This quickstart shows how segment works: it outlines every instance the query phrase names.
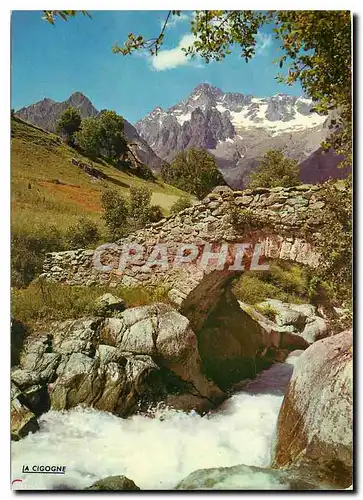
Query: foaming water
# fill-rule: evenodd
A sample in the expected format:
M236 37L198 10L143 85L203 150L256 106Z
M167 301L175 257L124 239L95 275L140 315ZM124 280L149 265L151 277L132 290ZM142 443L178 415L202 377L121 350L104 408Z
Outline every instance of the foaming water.
M151 418L144 415L136 415L126 419L121 419L111 414L88 408L78 408L62 412L50 411L39 418L40 431L12 444L12 478L24 480L13 485L18 489L45 489L65 487L81 489L102 478L113 475L124 475L130 478L142 489L172 489L181 480L196 469L229 466L241 464L265 467L269 465L271 458L271 448L278 414L286 387L290 378L294 364L300 352L289 356L285 363L275 365L263 372L242 391L235 394L216 411L203 417L193 412L188 414L173 410L156 410ZM66 465L66 474L62 476L39 474L22 474L22 465Z

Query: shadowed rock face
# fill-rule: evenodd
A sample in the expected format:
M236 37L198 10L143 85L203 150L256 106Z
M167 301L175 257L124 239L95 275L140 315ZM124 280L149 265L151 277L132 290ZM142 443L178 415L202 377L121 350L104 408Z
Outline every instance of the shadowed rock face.
M288 468L301 464L323 469L327 478L340 483L345 489L352 484L353 446L353 404L352 330L316 342L301 355L296 365L279 414L276 451L273 466Z

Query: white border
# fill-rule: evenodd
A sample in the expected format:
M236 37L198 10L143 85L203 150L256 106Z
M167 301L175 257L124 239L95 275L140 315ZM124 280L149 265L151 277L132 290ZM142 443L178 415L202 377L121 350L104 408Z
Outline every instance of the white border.
M2 71L0 99L1 104L0 115L2 123L1 132L1 179L0 183L1 193L0 197L1 209L1 264L0 268L1 278L1 313L0 318L1 350L0 375L2 404L1 419L2 445L0 449L2 466L1 473L0 489L3 499L11 497L10 484L10 454L9 431L10 427L9 410L9 401L10 341L9 329L10 323L9 277L10 249L9 217L10 195L10 127L9 123L10 99L10 10L35 10L64 8L64 2L49 2L45 5L37 0L31 3L21 0L10 2L3 0L0 7L1 67ZM358 16L361 12L361 2L356 1L344 2L333 0L327 1L307 0L300 3L289 1L259 2L257 6L255 1L244 0L243 9L282 9L291 10L324 9L328 7L332 10L349 9ZM221 1L210 0L167 2L160 0L154 0L150 9L150 3L145 0L133 0L132 4L133 10L160 10L178 9L185 10L208 9L241 9L241 1L232 0L221 6ZM355 174L356 205L355 216L356 226L355 230L356 244L362 231L363 219L361 198L363 174ZM356 144L355 171L358 172L362 168L358 123L359 119L362 115L363 104L355 94L356 118L357 128L355 132ZM100 10L100 0L90 0L83 2L78 0L71 3L73 9ZM359 82L360 58L362 51L362 36L357 29L355 50L359 52L356 58L355 77ZM363 333L357 317L355 328L356 342L355 352L360 355L359 360L361 365L362 356L360 351L363 344L363 340L359 338ZM355 259L357 266L355 279L356 293L363 282L362 268L359 264L358 246L356 246ZM120 3L103 0L101 10L119 10ZM360 445L355 452L359 467L356 471L356 478L363 477L361 473L363 460L359 457ZM356 361L358 378L355 383L357 393L362 383L362 370ZM363 310L362 296L358 294L356 313ZM355 424L358 428L358 416L360 408L357 408ZM43 498L51 497L52 493L42 494ZM242 491L243 496L257 496ZM278 498L278 493L271 496ZM149 495L159 495L155 492ZM309 496L315 493L309 491ZM71 491L67 495L74 495Z

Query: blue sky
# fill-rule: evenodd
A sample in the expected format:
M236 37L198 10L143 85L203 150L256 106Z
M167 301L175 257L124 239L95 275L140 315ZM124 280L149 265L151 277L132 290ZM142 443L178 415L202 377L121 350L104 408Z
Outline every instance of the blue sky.
M238 47L224 61L205 64L200 60L188 61L179 48L190 40L189 24L192 13L186 12L167 29L165 43L159 56L153 59L147 55L135 54L127 57L111 53L112 44L117 41L121 44L129 32L153 38L159 32L167 11L91 11L92 19L80 16L65 22L57 19L55 27L41 20L42 11L12 11L12 108L17 109L48 97L58 101L66 99L72 92L80 91L90 98L97 109L113 109L131 122L135 122L159 105L166 108L187 97L200 82L207 82L226 91L252 94L259 97L282 93L302 95L300 86L288 87L273 80L279 69L272 61L279 55L278 46L273 38L270 26L259 33L257 56L247 64L239 55Z

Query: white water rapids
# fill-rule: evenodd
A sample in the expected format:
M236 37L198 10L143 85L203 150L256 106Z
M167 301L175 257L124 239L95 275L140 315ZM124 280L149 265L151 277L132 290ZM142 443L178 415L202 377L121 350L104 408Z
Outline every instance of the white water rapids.
M62 412L50 411L39 418L40 431L12 444L12 479L22 479L13 485L13 489L51 489L65 486L72 489L82 489L99 479L114 475L124 475L131 479L142 489L172 489L184 478L197 469L230 466L241 464L265 467L269 465L278 414L286 387L290 378L294 364L301 351L297 351L289 356L285 363L276 364L259 374L249 385L226 401L219 409L203 417L195 413L185 413L173 410L154 411L153 418L138 414L125 420L107 413L87 408L78 408ZM66 473L62 476L46 474L22 474L22 465L66 465Z

